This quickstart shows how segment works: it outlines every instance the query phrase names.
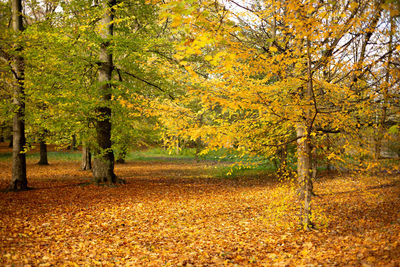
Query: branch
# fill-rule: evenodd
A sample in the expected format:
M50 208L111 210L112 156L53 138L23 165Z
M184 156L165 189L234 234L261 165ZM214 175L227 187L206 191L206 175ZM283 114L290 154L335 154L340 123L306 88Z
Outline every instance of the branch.
M167 55L166 55L159 51L155 50L148 50L148 52L151 52L156 54L162 57L175 64L176 64L182 69L186 70L184 66L180 64L181 63L177 60ZM200 72L196 70L193 70L195 73L206 79L209 77L207 75Z
M174 97L169 93L165 90L159 86L144 79L136 75L126 71L122 70L118 68L115 67L113 68L117 70L120 81L122 81L122 77L120 71L121 71L127 75L132 77L142 82L159 90L164 93L167 93L169 97L173 100L175 100L175 97Z
M342 131L338 130L329 129L319 128L314 129L319 132L326 133L324 134L331 133L339 133Z
M297 140L302 138L306 136L304 134L303 136L299 136L295 138L288 140L288 141L277 144L263 144L263 146L272 147L278 147L286 145L291 143L297 141Z
M11 57L10 56L10 55L1 48L0 49L0 57L7 62L9 62Z
M7 52L0 48L0 58L7 63L8 67L9 66L12 73L16 80L19 80L19 77L16 71L15 71L10 63L11 57Z

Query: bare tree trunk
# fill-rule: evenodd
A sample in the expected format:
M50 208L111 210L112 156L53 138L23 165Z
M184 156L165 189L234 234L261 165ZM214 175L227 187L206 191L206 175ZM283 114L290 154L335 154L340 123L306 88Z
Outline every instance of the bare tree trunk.
M97 149L93 164L93 172L94 178L97 183L116 183L117 178L114 172L114 155L111 146L111 111L110 104L112 93L112 85L111 85L113 66L113 59L112 52L109 51L110 41L112 39L113 33L114 6L117 2L115 0L110 0L103 2L104 14L100 22L101 31L100 35L103 40L100 50L99 57L99 66L98 77L100 97L102 103L96 110L98 114L96 123L97 143Z
M201 153L203 143L202 140L201 136L200 136L196 138L195 143L195 156L196 162L199 162L200 160L200 151ZM201 113L197 120L198 120L199 127L202 127L204 123L203 120L204 115L205 114Z
M24 79L24 59L20 54L14 57L13 67L12 65L14 75L16 79L16 83L13 94L13 102L15 110L13 120L13 144L12 167L12 177L9 189L12 190L24 190L28 189L26 173L26 157L24 151L26 142L25 135L25 102ZM22 16L22 4L21 0L12 0L12 26L15 33L18 34L23 31ZM22 47L16 47L16 51L21 51Z
M81 166L81 170L88 170L92 169L91 160L91 153L89 147L87 147L84 143L82 146L82 157Z
M200 136L196 138L195 145L195 156L196 162L200 162L200 154L202 145L202 141Z
M311 219L312 210L311 207L311 198L313 193L312 174L312 157L311 136L311 132L316 114L317 112L315 100L313 97L313 85L312 60L310 50L311 44L309 38L307 41L307 56L308 60L307 65L307 71L308 81L304 96L306 101L304 116L305 118L303 122L298 124L296 131L298 139L297 143L298 171L297 169L300 186L300 201L302 201L301 222L303 226L306 230L310 230L313 226ZM315 111L313 118L311 105L314 101Z
M1 131L0 138L0 142L5 142L4 133L4 127L2 126L0 127Z
M77 149L77 143L76 136L74 133L72 136L71 145L71 149L72 151L76 151Z
M40 142L40 159L38 163L40 165L49 165L48 160L47 151L47 147L46 142L42 139Z
M379 160L382 148L382 140L384 137L385 129L386 131L385 125L387 118L387 113L389 96L390 78L390 68L393 44L393 35L395 32L395 26L393 17L391 15L390 20L390 33L388 47L388 54L386 66L385 83L382 90L383 98L381 114L381 117L378 123L377 128L377 132L375 138L375 146L374 157L377 162Z
M302 125L298 125L296 130L298 139L297 146L297 170L299 186L299 197L302 204L301 218L301 222L305 229L309 229L312 227L311 216L311 209L312 183L312 170L311 145L311 141L308 133L304 124Z
M13 135L10 135L9 138L9 143L8 147L11 148L13 148Z

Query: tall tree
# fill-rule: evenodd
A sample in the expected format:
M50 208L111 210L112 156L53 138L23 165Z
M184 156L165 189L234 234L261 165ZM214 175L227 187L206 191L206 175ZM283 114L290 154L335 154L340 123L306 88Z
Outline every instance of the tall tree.
M28 188L28 184L26 174L26 157L24 152L26 140L25 137L25 108L24 67L25 69L24 59L21 54L23 47L17 42L15 46L15 55L13 59L12 70L16 81L14 88L13 101L15 108L13 122L13 144L12 167L12 178L10 186L10 190L24 190ZM22 2L21 0L12 0L12 27L16 35L20 35L24 29L23 25Z
M113 54L110 46L113 39L114 21L114 7L116 4L116 0L108 0L102 2L104 13L99 23L100 33L102 40L99 53L99 65L98 76L100 104L96 109L97 113L96 123L97 145L97 151L95 151L93 166L93 173L94 177L97 182L116 183L117 178L114 172L114 154L112 150L111 135L111 118L112 114L111 110L112 84L113 60Z
M312 157L316 149L323 151L328 159L339 158L321 141L328 134L337 134L339 140L343 143L359 132L357 114L370 112L367 100L371 94L367 87L362 87L361 72L373 70L369 67L383 60L376 57L365 60L371 53L371 43L367 39L362 58L355 61L350 48L361 38L372 38L380 17L382 1L355 1L345 0L329 2L313 0L309 1L294 0L288 1L265 0L246 3L230 0L222 6L210 1L188 10L193 10L183 18L190 21L181 27L182 32L190 32L178 46L175 58L184 62L191 74L186 103L197 99L204 109L211 110L210 120L206 124L191 123L198 112L185 105L186 123L181 123L175 128L179 135L194 139L201 135L209 148L227 147L235 148L244 154L255 153L269 157L290 143L297 143L297 176L301 206L301 223L307 229L311 229ZM202 57L209 63L205 71L211 75L195 75L202 65L192 59ZM186 4L175 0L173 4L168 4L177 10L182 9ZM182 110L173 112L179 120L183 120ZM343 149L349 153L356 154L359 150ZM189 31L186 25L194 25ZM172 20L180 20L175 15ZM183 103L174 103L182 107Z

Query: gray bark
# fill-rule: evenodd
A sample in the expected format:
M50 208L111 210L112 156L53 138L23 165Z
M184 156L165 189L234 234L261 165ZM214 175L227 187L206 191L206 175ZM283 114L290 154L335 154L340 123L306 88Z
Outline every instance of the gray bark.
M312 169L311 146L311 142L310 137L304 124L298 124L296 131L297 135L299 138L297 144L297 168L299 187L299 198L302 203L301 220L302 225L308 230L312 225L311 220L311 209L312 183Z
M113 26L114 12L113 8L116 3L117 2L114 0L103 1L104 14L100 22L101 31L100 35L103 40L100 50L99 57L99 66L98 77L101 105L96 110L98 114L96 123L97 147L93 163L93 174L94 178L97 183L116 183L117 179L114 173L114 155L111 146L111 108L109 107L112 94L112 88L111 84L113 65L113 57L112 52L109 51L110 41L113 36Z
M307 103L304 114L304 120L298 124L296 129L297 137L299 138L297 142L298 164L297 168L299 182L300 200L302 202L301 223L306 230L310 230L312 228L313 224L311 220L311 198L313 193L312 174L312 161L311 132L315 117L313 117L312 109L310 105L314 101L313 96L313 84L312 61L310 51L311 42L307 39L307 56L308 60L307 65L307 73L308 79L307 88L305 89L304 96ZM316 109L314 114L315 116L317 111Z
M12 66L14 75L16 80L16 83L14 87L13 98L13 102L15 110L13 120L13 143L12 166L12 177L9 189L12 190L24 190L28 189L28 186L26 174L26 157L24 151L26 142L25 135L25 102L24 79L24 59L20 54L14 57ZM21 0L12 0L12 28L17 35L23 31L22 16L22 4ZM17 45L16 51L22 51L21 47Z
M84 143L82 146L82 157L81 166L81 170L90 170L92 169L91 158L91 153L89 147L87 147Z

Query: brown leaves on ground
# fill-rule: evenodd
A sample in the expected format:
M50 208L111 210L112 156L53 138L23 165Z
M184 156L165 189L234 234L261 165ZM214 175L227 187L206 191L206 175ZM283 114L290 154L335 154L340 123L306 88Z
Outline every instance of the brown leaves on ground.
M297 221L294 209L280 210L276 203L285 199L286 191L270 178L224 179L211 178L214 166L208 166L204 163L181 162L135 162L117 166L116 173L128 183L117 187L99 187L88 183L91 178L90 172L79 171L79 163L54 162L49 166L40 166L28 163L29 186L36 188L28 192L0 193L0 265L89 265L151 266L172 265L192 265L199 266L220 265L311 266L316 265L398 266L400 262L400 177L325 177L314 186L319 197L314 198L316 208L324 211L323 216L330 218L326 226L309 232L302 231L295 227L284 227L285 223ZM10 178L10 163L0 162L0 186L5 189Z

